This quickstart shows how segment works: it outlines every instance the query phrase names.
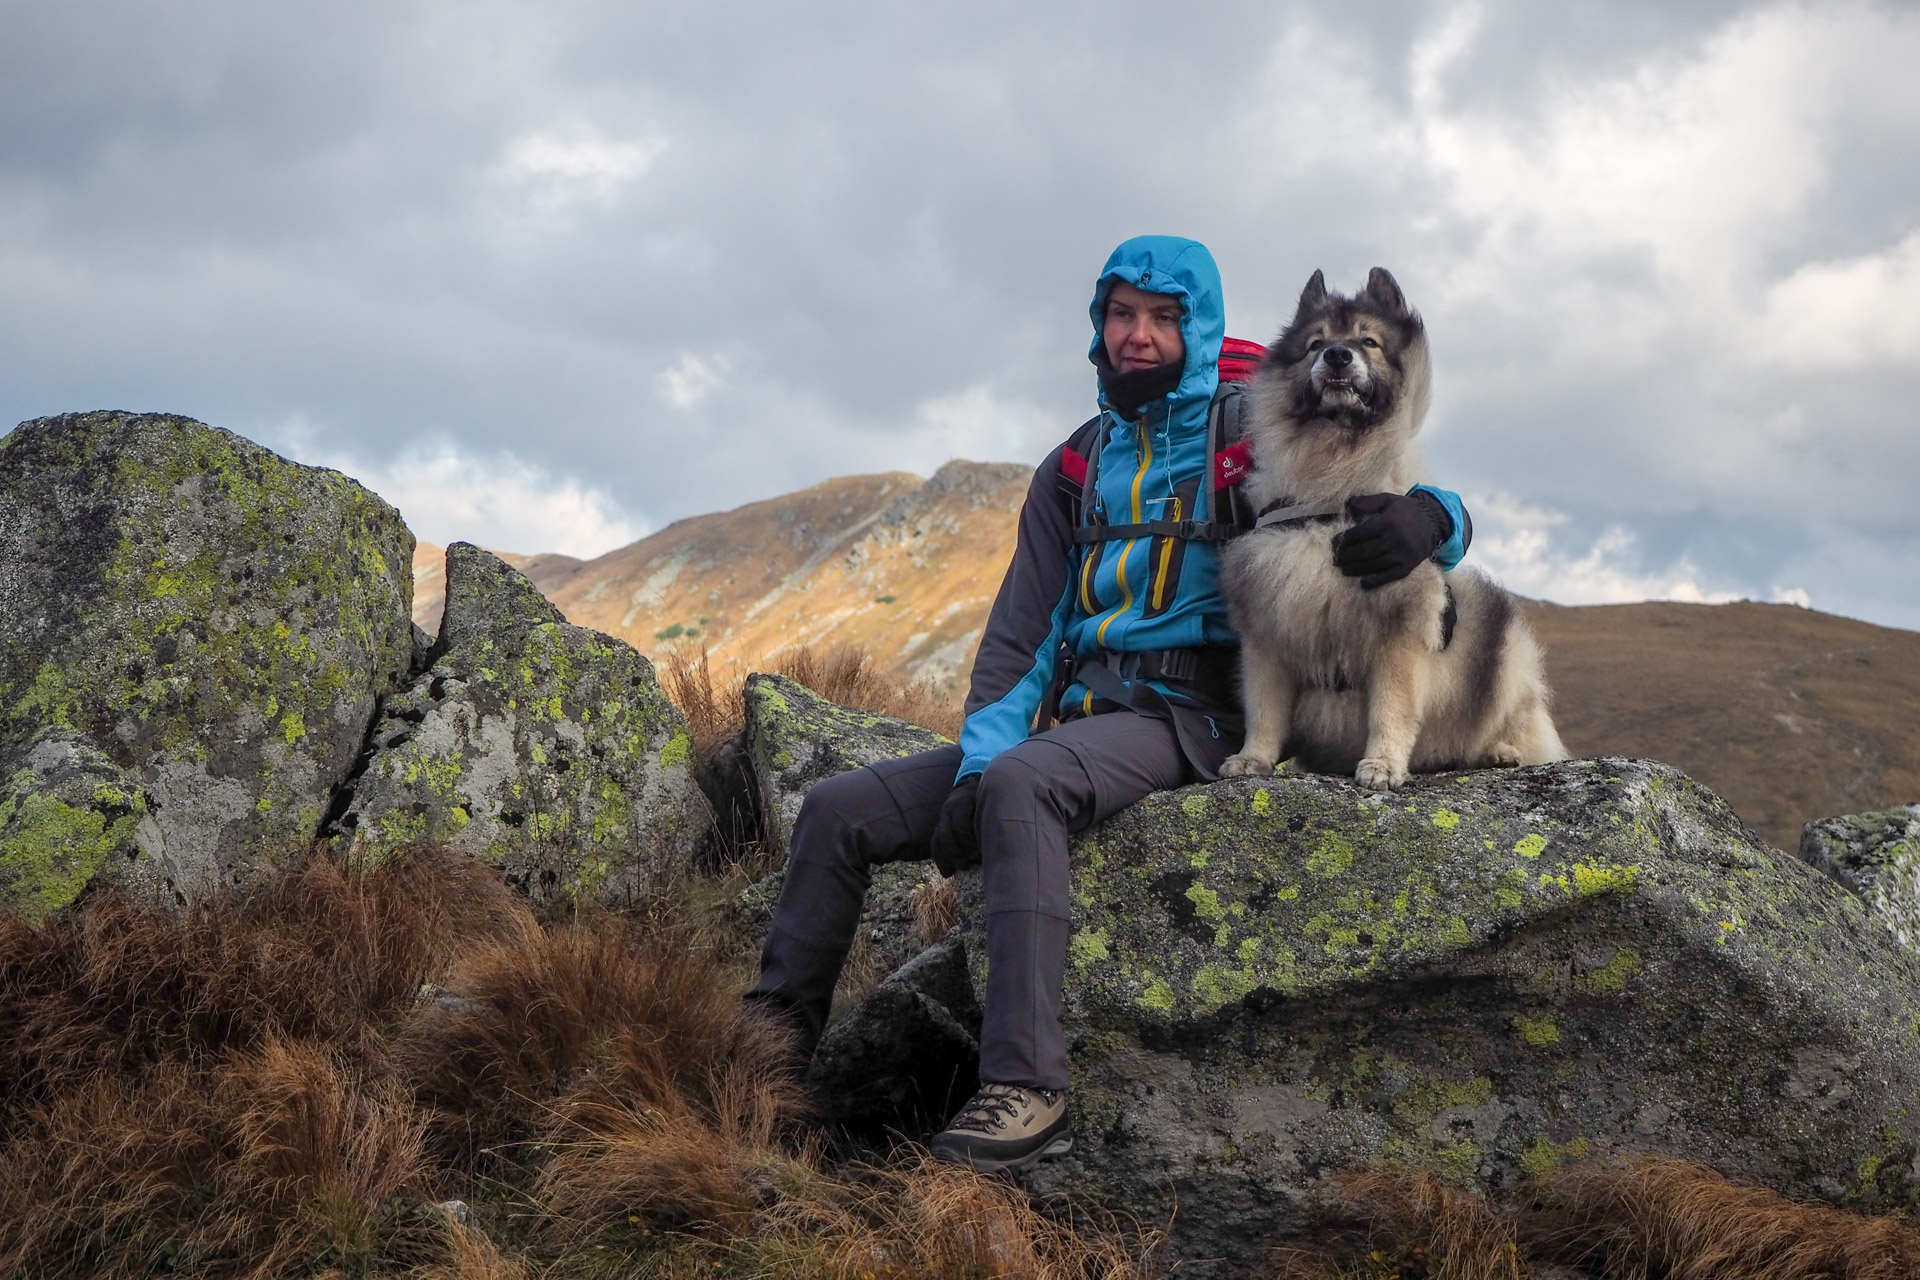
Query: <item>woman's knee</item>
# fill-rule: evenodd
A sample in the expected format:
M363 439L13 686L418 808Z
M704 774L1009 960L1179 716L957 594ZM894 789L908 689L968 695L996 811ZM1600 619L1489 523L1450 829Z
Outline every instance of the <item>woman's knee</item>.
M868 823L880 806L889 805L893 802L881 782L870 769L863 767L824 779L807 791L795 820L793 838L790 842L790 853L802 856L827 856L842 851L851 852L851 834Z
M1059 810L1069 807L1076 780L1084 782L1086 772L1075 756L1064 747L1037 739L1031 739L993 758L984 771L981 782L980 806L982 813L1005 808L1030 808L1037 803Z

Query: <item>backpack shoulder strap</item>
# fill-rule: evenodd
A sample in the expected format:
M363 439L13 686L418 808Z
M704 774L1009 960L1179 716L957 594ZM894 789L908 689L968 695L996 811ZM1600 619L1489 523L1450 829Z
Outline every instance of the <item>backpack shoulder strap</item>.
M1246 392L1243 383L1222 382L1210 407L1209 426L1209 470L1212 486L1211 518L1217 523L1230 526L1238 533L1253 527L1254 515L1243 497L1240 485L1252 469L1250 442L1246 438Z
M1099 431L1104 415L1093 417L1076 430L1063 446L1057 492L1071 527L1078 527L1082 522L1084 500L1097 468Z

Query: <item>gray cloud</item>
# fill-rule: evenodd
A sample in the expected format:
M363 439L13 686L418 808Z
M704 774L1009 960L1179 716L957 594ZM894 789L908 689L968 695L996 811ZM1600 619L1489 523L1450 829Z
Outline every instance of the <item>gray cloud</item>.
M1087 412L1084 294L1110 244L1145 229L1205 238L1226 270L1232 332L1268 338L1314 266L1351 286L1376 262L1392 267L1429 317L1441 363L1428 451L1440 479L1481 499L1485 560L1520 586L1568 598L1804 591L1817 607L1920 626L1920 519L1908 494L1920 460L1912 408L1920 388L1920 175L1913 172L1920 18L1889 6L1390 4L1352 13L1258 4L963 6L418 3L254 6L205 0L172 6L0 4L0 417L106 405L184 410L313 459L343 463L396 494L423 534L588 551L669 520L855 471L932 468L951 455L1034 460ZM447 489L491 485L486 501L447 501Z

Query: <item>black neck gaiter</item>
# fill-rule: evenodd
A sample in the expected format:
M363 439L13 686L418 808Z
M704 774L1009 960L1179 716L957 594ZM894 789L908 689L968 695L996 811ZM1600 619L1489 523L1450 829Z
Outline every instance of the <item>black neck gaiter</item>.
M1104 346L1100 343L1093 358L1102 392L1108 404L1124 419L1133 420L1137 417L1142 406L1171 392L1179 385L1184 371L1184 358L1161 365L1127 372L1117 372L1113 367Z

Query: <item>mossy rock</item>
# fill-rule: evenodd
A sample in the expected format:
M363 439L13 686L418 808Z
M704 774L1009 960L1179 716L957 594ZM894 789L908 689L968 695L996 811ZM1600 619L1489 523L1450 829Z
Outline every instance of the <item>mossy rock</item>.
M1920 803L1893 809L1814 820L1804 827L1798 851L1800 857L1859 895L1879 919L1908 950L1920 955Z
M71 731L123 772L144 799L159 843L149 851L156 883L178 898L225 881L242 884L281 853L304 847L317 833L336 787L348 777L381 694L409 670L412 536L393 507L343 474L292 462L236 435L181 416L96 412L26 421L0 441L0 741L18 748L51 727ZM15 878L8 901L42 911L82 885L71 877L38 882ZM36 856L8 845L0 858Z
M440 841L494 863L529 896L626 903L691 866L711 835L711 815L692 774L691 737L683 718L661 691L650 662L623 641L569 623L511 566L474 546L456 543L448 549L447 610L431 666L387 700L369 743L371 753L335 836L337 845L376 862L402 843Z
M838 706L783 675L750 674L744 688L747 750L761 802L765 837L776 849L784 850L805 793L818 781L860 766L949 744L947 739L934 732L894 718Z
M1066 993L1077 1145L1028 1177L1036 1194L1086 1199L1172 1225L1174 1251L1194 1275L1252 1273L1262 1248L1310 1225L1312 1196L1330 1170L1383 1158L1420 1164L1459 1184L1499 1193L1573 1155L1644 1147L1702 1160L1733 1177L1878 1213L1920 1210L1920 964L1832 879L1758 841L1717 797L1665 765L1612 759L1416 779L1404 793L1379 795L1341 779L1286 775L1160 792L1075 841L1075 912ZM973 889L961 920L977 992L984 992L984 934Z

